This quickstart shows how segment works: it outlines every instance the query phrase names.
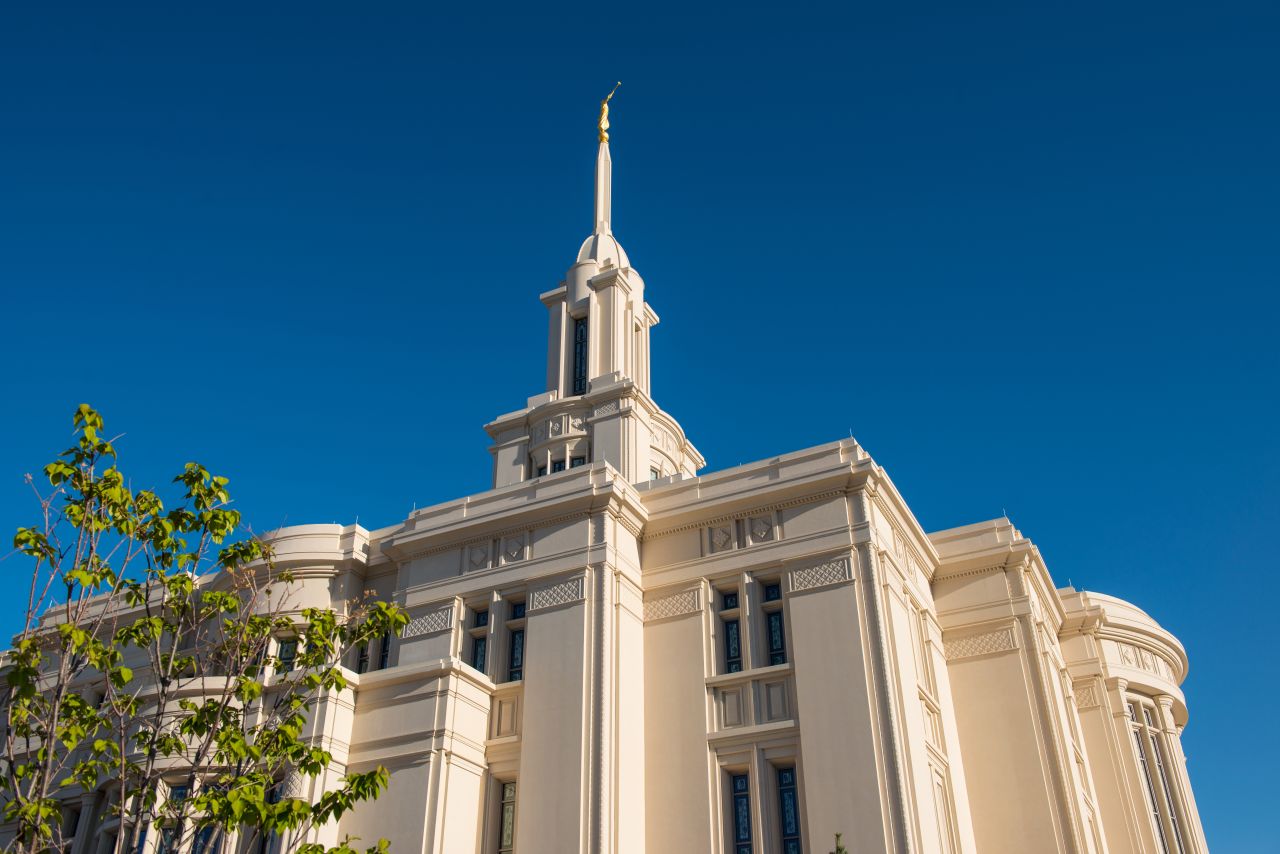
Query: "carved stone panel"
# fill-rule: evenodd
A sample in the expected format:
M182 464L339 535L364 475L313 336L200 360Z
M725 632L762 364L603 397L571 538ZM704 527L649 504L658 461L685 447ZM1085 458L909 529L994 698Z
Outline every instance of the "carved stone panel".
M720 709L720 719L721 728L732 728L744 725L745 721L743 695L743 686L736 686L728 688L723 688L717 691Z
M798 592L821 587L845 583L852 580L851 564L848 557L841 557L811 566L793 570L788 574L791 592Z
M712 553L725 551L731 548L733 543L733 529L731 524L724 524L726 525L714 526L708 530L708 542Z
M528 611L532 612L578 601L585 599L585 579L581 576L535 590L530 595Z
M771 722L789 719L787 681L781 680L770 682L766 682L761 685L762 697L762 711L765 722Z
M773 539L773 519L769 516L752 517L749 521L749 529L752 542L755 543L765 542Z
M466 548L467 571L475 571L486 568L489 564L489 553L487 544L474 544Z
M505 537L503 541L503 554L504 562L512 562L521 560L524 556L525 546L525 538L523 534L516 534Z
M644 618L645 622L696 613L701 610L700 593L697 587L671 595L644 602Z
M945 657L949 661L1013 650L1017 648L1014 628L1011 626L993 631L946 640L944 645Z
M434 634L449 630L453 624L454 609L451 605L436 609L411 620L402 633L402 638L407 639L430 634Z

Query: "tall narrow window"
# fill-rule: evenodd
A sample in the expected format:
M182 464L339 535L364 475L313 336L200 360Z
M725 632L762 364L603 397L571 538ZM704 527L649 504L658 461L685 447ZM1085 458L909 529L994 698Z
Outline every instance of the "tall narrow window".
M357 673L363 674L368 670L369 662L369 652L368 643L366 642L360 645L357 656L356 669Z
M279 663L277 668L278 672L286 673L292 671L296 657L298 641L292 637L285 639L281 639L278 644L277 656Z
M378 669L384 669L388 667L392 640L391 635L388 633L382 635L380 645Z
M521 681L523 674L523 663L525 648L525 632L523 628L510 631L510 647L508 681Z
M1157 725L1153 709L1145 704L1128 703L1129 715L1137 748L1139 763L1147 785L1157 829L1163 851L1170 851L1169 841L1165 837L1170 836L1178 854L1184 854L1185 849L1178 818L1178 810L1168 778L1159 737L1160 729ZM1169 819L1167 828L1161 822L1162 812ZM1154 784L1154 778L1159 778L1159 789ZM1136 712L1141 709L1141 718Z
M725 640L725 668L727 673L735 673L742 671L742 652L739 620L735 619L724 620Z
M221 831L213 826L206 826L198 829L194 837L191 850L192 854L218 854L221 848Z
M1145 783L1153 818L1155 834L1161 845L1161 849L1165 854L1169 854L1169 848L1165 837L1159 802L1153 782L1151 769L1146 750L1140 721L1137 715L1135 704L1131 703L1128 706L1139 766Z
M514 838L516 799L516 782L503 782L501 786L501 796L498 835L498 854L511 854L515 851Z
M1151 746L1152 754L1168 808L1169 819L1178 853L1183 854L1184 850L1180 827L1178 822L1177 813L1163 761L1163 753L1154 732L1149 732L1148 736Z
M786 655L785 634L783 624L783 614L781 610L775 610L767 613L766 617L767 627L767 635L769 658L770 665L786 664L787 659Z
M735 774L731 778L733 827L733 854L752 854L752 827L750 807L749 777L745 774Z
M777 768L777 783L779 802L779 825L781 832L783 854L801 854L799 811L796 784L796 773L794 767Z
M723 656L725 673L734 673L742 671L742 648L741 627L739 619L739 594L736 589L721 593L721 611L720 615L723 632Z
M256 854L275 854L279 850L281 838L277 832L270 832L260 827L257 832L259 834ZM265 796L266 804L278 804L281 796L282 783L278 782L266 791Z
M472 667L487 674L487 637L489 621L489 610L476 610L473 615L471 628L469 634L471 647L469 661Z
M574 320L574 334L573 395L580 395L585 394L587 390L588 356L588 322L586 317Z

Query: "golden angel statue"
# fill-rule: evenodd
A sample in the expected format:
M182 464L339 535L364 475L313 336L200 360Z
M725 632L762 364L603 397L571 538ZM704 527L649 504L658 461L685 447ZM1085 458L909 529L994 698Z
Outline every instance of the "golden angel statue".
M613 89L605 99L601 103L601 111L598 125L599 133L599 141L606 144L609 140L608 130L610 126L608 115L609 110L608 103L621 84L619 80Z

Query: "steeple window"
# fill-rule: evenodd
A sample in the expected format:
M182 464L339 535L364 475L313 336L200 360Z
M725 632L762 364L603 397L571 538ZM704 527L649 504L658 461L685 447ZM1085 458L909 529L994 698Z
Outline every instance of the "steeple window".
M588 319L585 317L574 319L573 340L574 338L572 391L573 395L581 395L587 392L588 359Z

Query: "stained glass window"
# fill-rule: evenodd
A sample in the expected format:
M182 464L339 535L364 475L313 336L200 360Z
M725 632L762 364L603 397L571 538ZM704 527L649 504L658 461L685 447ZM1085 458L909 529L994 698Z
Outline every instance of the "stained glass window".
M764 592L764 598L766 602L780 601L781 597L781 588L780 584L775 583L765 585Z
M279 641L277 657L279 661L278 670L285 673L290 672L293 668L294 663L297 651L297 639L283 639Z
M214 827L209 826L198 829L192 843L192 854L218 854L221 847L221 832Z
M727 673L734 673L742 671L742 653L739 621L735 619L724 621L725 651L725 668Z
M522 677L525 646L525 634L523 629L515 629L510 632L510 652L508 681L521 681Z
M472 653L470 663L473 668L485 673L486 665L487 639L485 636L480 636L472 639Z
M388 633L382 635L380 646L378 669L384 669L388 667L392 640L391 635Z
M573 377L573 395L585 394L587 390L588 356L588 322L586 318L582 318L574 320L574 354Z
M781 831L783 854L801 854L800 823L796 783L796 773L793 767L777 768L777 779L779 802L779 823Z
M502 784L501 794L498 854L511 854L514 850L514 839L516 796L516 782L506 782Z
M474 613L473 624L474 627L484 627L488 625L489 619L489 612L486 610L479 610Z
M749 778L747 774L733 775L731 779L733 806L733 838L735 854L752 854L752 833L750 807Z
M777 665L786 663L785 635L783 624L783 613L779 611L772 611L767 614L767 636L770 665Z
M722 594L722 610L729 610L738 608L739 604L739 597L737 591L733 592L727 592Z

